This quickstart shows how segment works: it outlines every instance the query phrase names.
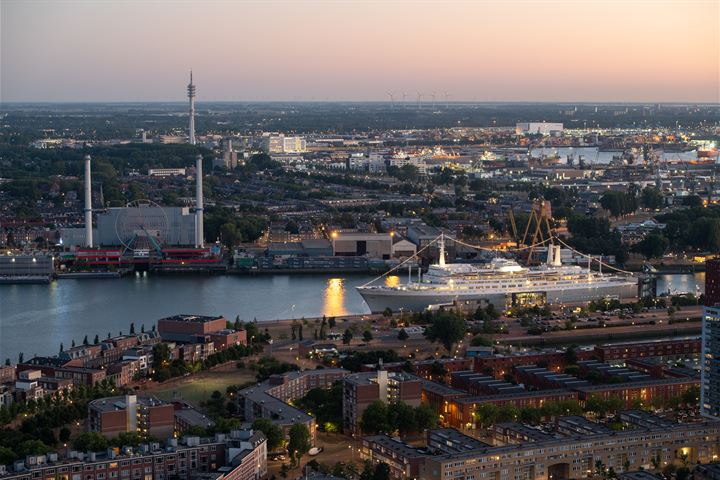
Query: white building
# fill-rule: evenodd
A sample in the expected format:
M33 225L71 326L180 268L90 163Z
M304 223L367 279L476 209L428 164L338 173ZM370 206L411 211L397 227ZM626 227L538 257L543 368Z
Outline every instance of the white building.
M267 154L280 153L301 153L307 151L305 138L297 136L269 135L263 138L263 148Z
M521 135L535 134L550 135L560 133L563 131L564 127L562 123L531 122L520 122L516 124L516 134Z
M148 169L148 176L166 177L173 176L186 176L186 168L157 168L155 169Z

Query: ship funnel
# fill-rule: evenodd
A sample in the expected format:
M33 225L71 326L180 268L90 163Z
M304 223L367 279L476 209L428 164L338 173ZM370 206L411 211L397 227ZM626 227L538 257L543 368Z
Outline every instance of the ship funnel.
M439 241L439 266L445 267L445 250L444 233L441 233Z
M550 244L548 247L547 264L550 266L558 267L562 265L561 258L561 246L557 245Z

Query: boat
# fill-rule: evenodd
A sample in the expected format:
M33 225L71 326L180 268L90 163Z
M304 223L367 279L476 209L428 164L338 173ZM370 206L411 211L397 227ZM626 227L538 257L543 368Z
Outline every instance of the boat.
M575 265L562 265L560 245L548 246L548 261L539 267L524 267L512 259L496 258L486 264L445 263L444 238L441 234L439 241L440 256L437 264L431 265L421 280L395 286L373 285L355 287L372 312L380 312L388 308L392 310L423 311L431 305L464 302L487 302L499 309L547 304L579 303L602 298L636 298L638 293L638 283L635 277L618 274L605 274Z

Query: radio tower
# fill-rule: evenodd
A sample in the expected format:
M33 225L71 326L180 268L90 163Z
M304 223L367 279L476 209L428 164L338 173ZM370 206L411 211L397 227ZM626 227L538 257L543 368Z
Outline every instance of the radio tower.
M195 124L194 120L195 112L195 100L196 88L192 80L192 69L190 72L190 82L187 87L187 92L189 100L189 142L192 146L196 144L195 135Z

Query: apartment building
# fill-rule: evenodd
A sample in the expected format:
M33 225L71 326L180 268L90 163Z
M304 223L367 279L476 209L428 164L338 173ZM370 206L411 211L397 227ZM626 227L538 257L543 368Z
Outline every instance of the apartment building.
M89 430L100 433L107 437L113 437L125 432L142 432L158 438L168 438L173 435L175 424L174 408L172 404L165 403L152 396L124 395L126 396L109 397L93 400L88 405L88 414Z
M360 420L365 409L372 403L378 400L388 403L402 401L412 406L419 406L422 399L422 379L414 375L402 372L389 372L385 370L379 370L375 372L358 373L347 376L343 382L343 420L345 431L360 435Z

